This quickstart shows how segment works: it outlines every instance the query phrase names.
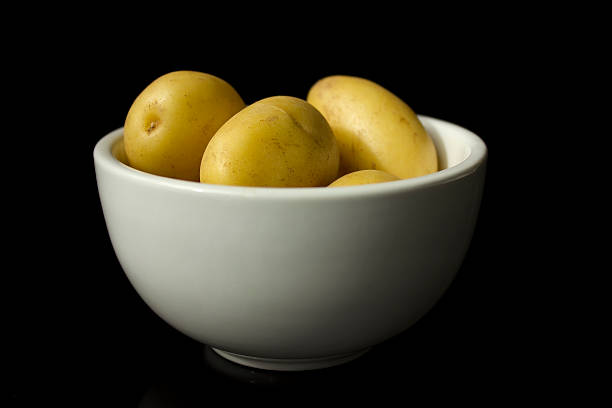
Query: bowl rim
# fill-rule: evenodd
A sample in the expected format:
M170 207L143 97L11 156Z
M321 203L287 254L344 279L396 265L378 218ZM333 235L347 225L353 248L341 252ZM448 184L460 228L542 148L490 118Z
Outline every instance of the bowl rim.
M337 187L338 188L318 187L255 187L206 184L195 181L182 180L152 174L132 168L118 160L112 153L112 149L115 143L123 137L123 127L117 128L101 138L96 144L93 152L96 174L101 170L111 172L120 177L128 178L132 181L160 188L209 195L209 194L261 198L309 199L334 199L358 196L384 195L430 187L448 183L466 177L473 173L487 161L487 147L483 140L473 132L454 123L424 115L418 115L424 126L434 128L439 133L454 132L456 137L460 137L468 149L467 158L452 166L433 173L412 178L382 183Z

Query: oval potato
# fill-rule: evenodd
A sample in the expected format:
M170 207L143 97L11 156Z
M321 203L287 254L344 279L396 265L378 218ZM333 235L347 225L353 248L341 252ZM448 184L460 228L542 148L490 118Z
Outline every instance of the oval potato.
M438 170L437 155L435 145L412 109L398 97L383 87L369 80L357 77L337 75L323 78L314 84L308 92L307 100L321 112L330 125L338 141L341 159L340 175L360 170L371 169L383 170L400 178L416 177L434 172Z
M379 183L401 180L400 178L380 170L360 170L354 172L348 173L332 182L328 187L337 187L359 185Z
M311 105L302 99L288 96L273 96L256 102L248 106L231 118L216 132L203 155L200 171L200 181L204 183L248 186L295 187L326 186L336 178L339 165L339 151L333 132L323 116Z
M164 75L156 79L143 90L133 103L126 117L124 128L124 138L125 152L130 166L146 172L162 176L194 181L199 181L200 164L206 146L219 127L246 105L232 86L225 81L213 75L194 71L176 71Z

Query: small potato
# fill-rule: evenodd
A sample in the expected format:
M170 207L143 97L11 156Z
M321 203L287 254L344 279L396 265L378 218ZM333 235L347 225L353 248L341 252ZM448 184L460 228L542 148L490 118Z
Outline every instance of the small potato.
M330 125L337 139L341 157L340 175L360 170L371 169L383 170L400 178L410 178L435 172L438 168L436 148L432 140L411 108L399 98L381 86L369 80L357 77L339 75L326 77L315 83L308 92L307 100L321 112Z
M399 180L399 178L381 170L361 170L346 174L333 182L327 187L337 187L358 185L380 183Z
M336 178L339 165L339 152L333 132L323 116L311 105L304 100L288 96L274 96L260 100L245 108L230 119L219 129L211 140L203 155L200 171L200 182L205 183L247 186L294 187L326 186Z
M125 121L124 132L125 151L130 166L152 174L193 181L199 181L199 172L201 160L206 146L219 127L246 105L234 88L225 81L213 75L192 71L176 71L161 76L145 88L132 104Z
M113 145L111 151L113 156L122 163L128 165L128 160L125 151L124 143L123 139L121 139Z

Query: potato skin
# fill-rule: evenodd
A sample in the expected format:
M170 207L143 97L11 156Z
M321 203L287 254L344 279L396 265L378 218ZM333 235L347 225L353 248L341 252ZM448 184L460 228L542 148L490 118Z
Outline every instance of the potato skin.
M113 145L112 150L112 155L118 160L122 163L128 165L128 160L125 152L124 141L125 140L121 139Z
M175 71L164 75L156 79L143 90L133 103L126 117L124 128L124 136L125 152L130 166L152 174L186 180L199 181L199 169L203 153L209 141L221 125L246 105L233 87L225 81L213 75L194 71Z
M289 96L274 96L260 100L245 108L225 123L216 133L207 147L202 159L199 179L203 183L247 186L274 187L301 187L326 186L336 178L339 165L339 151L333 132L323 116L311 105L302 99Z
M327 187L338 187L359 185L379 183L401 180L400 178L380 170L361 170L349 173L337 179Z
M323 78L315 83L308 92L307 100L321 112L331 126L339 145L341 160L340 175L364 169L379 169L401 178L417 177L437 171L438 167L436 148L414 111L398 97L383 87L367 79L351 76L336 75Z

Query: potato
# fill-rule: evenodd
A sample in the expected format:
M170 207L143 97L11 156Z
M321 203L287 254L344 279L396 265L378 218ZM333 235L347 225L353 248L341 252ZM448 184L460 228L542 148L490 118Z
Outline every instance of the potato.
M128 160L125 151L124 143L123 139L121 139L115 143L112 147L111 152L114 157L122 163L124 164L128 164Z
M326 77L315 83L308 92L307 100L321 112L330 125L337 139L340 151L341 161L340 175L360 170L371 169L381 170L402 178L416 177L438 171L436 147L416 115L408 105L392 93L381 86L369 80L357 77L340 75Z
M328 187L337 187L358 185L380 183L399 180L399 178L386 172L379 170L360 170L354 172L348 173L331 183Z
M336 178L339 165L339 151L333 132L323 116L311 105L302 99L289 96L272 96L258 101L248 106L227 121L215 134L205 151L201 162L200 179L201 183L248 186L295 187L326 186Z
M125 151L130 166L143 171L157 175L187 180L198 181L201 160L206 146L219 127L246 105L233 87L223 80L213 75L192 71L176 71L163 75L155 80L143 90L133 103L126 117L124 128L124 137Z

